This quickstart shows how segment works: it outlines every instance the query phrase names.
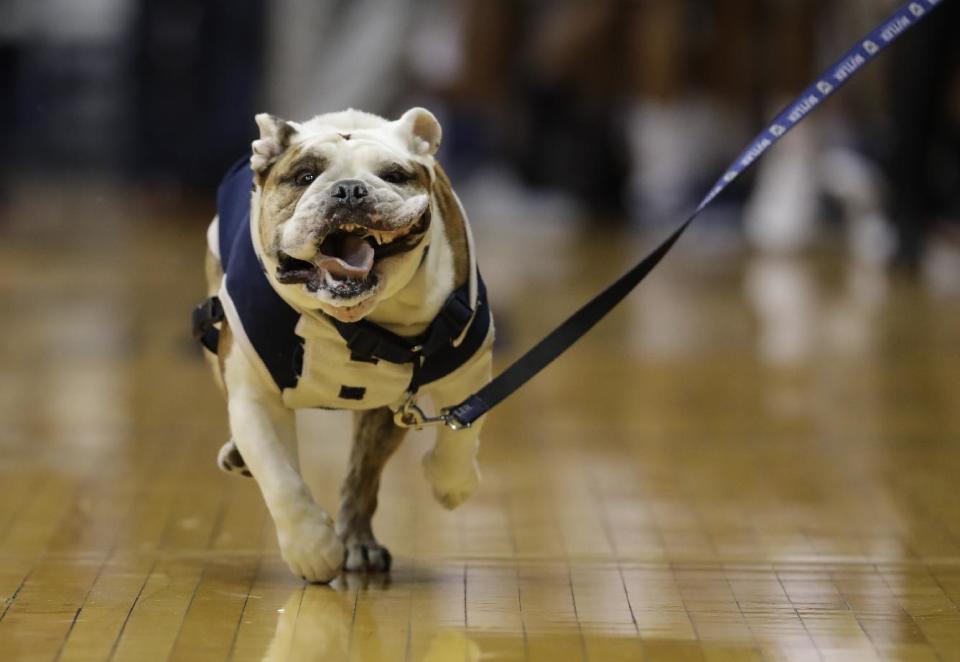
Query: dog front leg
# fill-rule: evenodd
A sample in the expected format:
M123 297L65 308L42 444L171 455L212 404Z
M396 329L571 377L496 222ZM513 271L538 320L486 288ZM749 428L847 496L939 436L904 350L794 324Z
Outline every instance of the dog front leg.
M454 431L444 426L439 428L433 448L424 455L422 462L425 475L431 485L435 499L447 509L454 509L470 498L479 486L480 478L477 456L479 449L479 436L486 417L480 417L470 428ZM492 353L488 349L452 381L430 390L437 407L455 405L490 381L492 365Z
M276 527L281 554L292 572L311 582L329 582L337 575L343 563L344 549L335 531L332 519L313 499L297 469L295 456L296 440L294 412L284 406L279 395L264 386L241 351L236 350L228 357L225 368L230 426L234 440L247 467L257 482Z

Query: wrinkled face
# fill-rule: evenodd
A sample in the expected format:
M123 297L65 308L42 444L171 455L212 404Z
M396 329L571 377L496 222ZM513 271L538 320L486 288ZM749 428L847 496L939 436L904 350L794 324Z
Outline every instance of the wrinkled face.
M424 110L415 108L395 123L364 114L340 113L297 125L258 115L262 138L254 144L253 166L260 186L259 200L254 200L262 258L289 301L304 308L318 308L343 321L356 321L371 311L379 299L390 295L412 277L426 248L431 222L431 172L440 129L434 117Z

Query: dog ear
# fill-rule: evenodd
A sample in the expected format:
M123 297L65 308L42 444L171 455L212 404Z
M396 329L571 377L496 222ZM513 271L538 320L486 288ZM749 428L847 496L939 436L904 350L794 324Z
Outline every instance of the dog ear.
M260 113L254 117L260 131L260 138L252 142L251 167L261 181L266 175L270 168L289 145L292 136L296 133L297 129L294 124L266 113Z
M455 285L459 286L468 281L470 264L470 251L467 235L466 220L461 206L454 192L448 177L439 164L434 164L435 177L433 191L434 199L441 217L446 238L453 248Z
M396 123L400 132L409 142L411 150L416 154L426 156L433 156L439 148L442 136L442 129L436 117L429 111L421 107L415 107L404 113Z

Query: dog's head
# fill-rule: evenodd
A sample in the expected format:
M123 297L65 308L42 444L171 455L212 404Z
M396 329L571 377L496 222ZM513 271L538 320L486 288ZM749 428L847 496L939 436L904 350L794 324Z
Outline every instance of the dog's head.
M323 115L301 124L262 114L255 118L262 134L253 144L251 163L255 176L253 215L261 259L287 300L303 309L318 309L343 321L353 322L367 315L381 298L389 296L413 276L429 240L434 157L441 139L441 128L435 117L425 109L415 107L393 122L355 110Z

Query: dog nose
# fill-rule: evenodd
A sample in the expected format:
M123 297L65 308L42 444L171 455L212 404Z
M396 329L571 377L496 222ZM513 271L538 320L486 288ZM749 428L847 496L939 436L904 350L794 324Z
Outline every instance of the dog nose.
M369 194L368 190L365 184L359 180L352 179L338 181L330 188L330 196L348 204L355 204L359 202Z

